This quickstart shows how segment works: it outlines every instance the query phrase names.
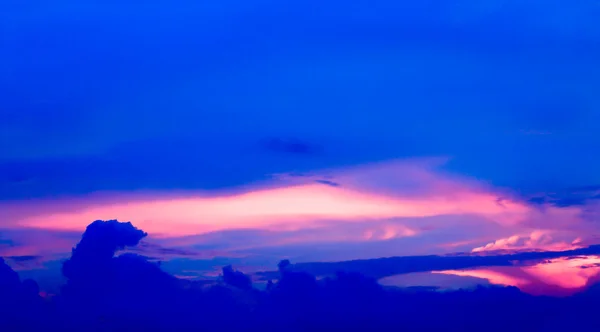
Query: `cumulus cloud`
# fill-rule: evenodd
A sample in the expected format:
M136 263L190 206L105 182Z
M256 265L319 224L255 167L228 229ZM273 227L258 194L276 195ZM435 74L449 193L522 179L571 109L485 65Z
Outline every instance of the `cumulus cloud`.
M252 283L251 278L240 271L233 270L233 266L229 265L222 268L222 278L225 283L238 288L247 290L252 288Z
M0 257L0 328L8 330L37 330L43 327L42 321L48 318L48 312L42 310L43 303L39 293L39 288L36 282L29 279L22 281L17 273Z
M116 220L103 221L98 220L88 226L82 236L82 239L72 251L71 258L64 263L63 270L64 275L68 278L78 278L83 274L94 273L102 270L105 264L111 260L117 250L122 249L128 246L136 246L138 242L148 234L136 228L130 223L121 223Z
M535 230L529 234L523 235L515 235L497 240L480 247L477 247L472 250L473 253L481 253L493 251L511 251L534 250L539 250L562 251L579 248L581 240L579 237L567 242L555 240L549 231Z
M97 220L88 226L82 236L81 240L73 250L70 258L63 263L62 272L67 281L60 292L75 306L72 310L95 310L108 299L124 305L128 298L136 298L146 309L158 300L164 300L161 294L172 291L175 284L175 278L162 271L157 263L149 262L145 257L130 253L126 253L116 256L117 251L137 245L142 238L146 237L147 233L135 227L129 222L107 221ZM152 286L157 287L151 292Z

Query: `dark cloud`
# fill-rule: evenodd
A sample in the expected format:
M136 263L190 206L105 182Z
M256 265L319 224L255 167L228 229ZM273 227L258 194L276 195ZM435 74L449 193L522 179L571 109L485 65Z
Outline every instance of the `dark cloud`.
M326 185L334 187L339 187L340 185L339 183L329 180L315 180L315 182Z
M316 155L320 153L322 149L319 145L313 144L297 139L270 138L262 141L261 146L265 149L272 152L296 155Z
M584 186L564 189L562 190L551 192L529 198L529 202L540 205L547 204L551 204L558 207L578 206L585 205L587 202L600 199L600 186L594 185L590 185L588 186Z
M145 241L141 241L138 245L132 248L128 248L127 251L140 254L144 256L149 256L161 260L166 260L176 258L203 258L200 252L194 250L179 248L166 247L156 243L152 243Z
M228 265L223 267L220 280L200 281L178 279L162 271L161 266L137 255L129 253L113 256L118 249L139 244L145 233L129 223L113 221L95 221L86 230L65 266L66 285L57 293L42 300L35 282L29 280L21 281L18 274L0 259L0 327L9 331L35 331L43 329L67 331L126 330L171 331L217 330L224 331L276 331L357 330L388 330L398 326L410 331L448 329L466 331L506 331L516 326L530 330L561 331L567 326L598 328L597 321L576 319L593 314L594 307L588 304L600 297L596 286L583 293L566 298L537 297L525 294L513 287L481 287L467 290L439 292L431 288L396 288L384 287L377 283L375 275L384 275L393 268L404 270L438 267L448 268L486 264L505 264L508 260L549 258L560 253L532 253L491 257L445 257L437 256L382 259L373 265L368 262L333 263L337 271L331 269L332 264L292 264L284 259L264 290L252 284L250 277ZM597 253L600 249L592 247L563 253L574 256ZM301 269L311 266L318 273L333 272L322 279ZM376 269L369 274L359 273L355 267Z
M223 281L227 284L241 289L248 290L252 288L252 282L249 276L240 271L233 270L233 266L229 265L222 268L222 275Z
M25 255L23 256L4 256L5 260L9 262L15 269L22 270L29 270L34 269L43 268L44 257L36 255Z
M343 271L354 272L378 279L395 275L419 272L451 270L456 270L480 267L505 266L511 266L520 261L537 261L545 259L583 255L595 255L600 254L600 245L595 245L584 248L565 251L525 252L521 253L488 255L484 256L473 254L459 254L440 256L435 255L425 256L407 256L332 262L311 262L294 264L291 268L295 271L303 272L321 276L333 275L337 271ZM273 278L277 273L276 271L256 273L261 277L265 279Z
M128 246L134 246L138 244L141 239L147 236L146 233L134 227L130 222L122 223L115 220L104 221L98 220L87 226L86 230L83 234L81 240L73 250L71 261L80 259L85 260L89 255L93 258L102 259L112 258L116 251L124 248Z
M36 260L41 258L41 256L37 256L27 255L25 256L10 256L5 258L12 260L19 262L22 262Z
M36 282L29 279L22 281L17 273L0 258L0 326L1 330L28 331L40 330L49 320L49 312L44 309L44 304L38 294L39 288Z
M122 223L115 220L105 221L97 220L88 226L82 236L81 240L72 251L71 257L63 263L62 272L68 281L64 288L65 294L76 294L80 297L91 297L101 289L107 292L112 291L116 288L121 288L120 278L125 277L119 273L119 269L134 269L138 268L143 270L136 272L153 272L151 264L145 265L145 260L139 256L129 254L113 257L117 251L129 246L136 246L147 234L136 228L130 223Z

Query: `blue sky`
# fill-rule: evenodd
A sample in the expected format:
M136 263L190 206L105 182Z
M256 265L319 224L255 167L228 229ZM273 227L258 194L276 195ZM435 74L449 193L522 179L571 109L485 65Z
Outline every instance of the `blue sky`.
M156 1L80 2L65 0L50 4L9 1L1 14L0 57L0 226L3 240L21 255L39 255L57 242L56 254L69 247L69 240L48 240L48 248L36 247L20 232L65 232L59 237L69 239L96 218L129 220L171 246L220 249L219 255L243 255L259 261L280 255L309 261L354 259L357 240L366 257L468 251L517 235L519 247L569 244L578 238L588 244L595 243L600 158L594 153L600 146L600 85L598 4L593 1L367 1L328 1L276 2L271 0L168 3ZM233 223L228 209L244 206ZM178 242L182 236L199 236L195 241ZM205 212L216 205L226 204L219 212ZM488 203L506 201L501 210ZM329 207L319 205L332 196ZM274 208L275 201L286 209Z

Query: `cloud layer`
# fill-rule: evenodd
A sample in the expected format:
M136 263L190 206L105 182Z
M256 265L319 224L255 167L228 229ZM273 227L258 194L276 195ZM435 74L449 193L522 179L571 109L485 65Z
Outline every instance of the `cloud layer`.
M534 203L508 190L495 188L485 183L444 171L445 160L438 158L401 160L356 167L332 169L302 174L279 174L266 181L234 191L138 192L120 192L51 200L38 200L2 203L2 218L5 228L17 235L18 229L49 230L48 234L65 234L82 229L86 220L117 218L134 222L150 232L149 243L185 251L191 249L200 257L210 255L205 249L218 256L266 255L270 248L278 248L297 258L308 254L310 245L338 245L337 253L323 249L321 260L339 260L365 257L346 249L358 244L366 254L385 256L470 251L481 253L488 251L566 250L595 243L596 231L588 216L596 207L589 204L568 206ZM45 241L28 241L24 236L18 245L5 246L5 255L39 255ZM66 249L74 244L73 240L53 238L47 244ZM336 186L316 181L320 179L335 182Z
M40 291L35 281L23 279L0 259L0 325L3 329L31 331L50 328L56 330L137 329L161 331L209 329L236 331L243 329L278 332L283 327L290 331L367 329L386 330L397 326L400 319L404 328L411 330L436 330L444 328L478 331L493 324L493 329L503 331L515 326L561 332L567 326L597 328L597 321L576 319L592 314L595 308L589 304L600 296L593 275L598 273L599 256L576 256L583 253L600 252L599 246L567 252L541 253L524 253L505 256L424 256L335 263L292 264L289 260L281 260L273 277L261 286L252 283L250 276L228 265L222 267L221 273L212 280L195 281L176 277L165 272L159 264L135 254L117 254L118 249L137 246L147 234L130 223L98 220L88 225L70 258L63 263L63 272L66 281L58 293L48 294ZM581 294L560 298L530 296L513 287L479 287L469 290L439 292L421 288L403 289L383 287L372 277L357 272L356 267L372 267L364 271L371 274L391 272L389 268L420 268L432 270L442 266L494 264L508 266L511 259L535 258L550 258L548 262L521 267L532 277L544 277L550 281L546 288L572 289L587 287ZM514 283L525 289L530 281L518 275L503 276L496 272L481 271L475 276L487 278L494 283ZM566 266L593 269L576 274L564 274ZM410 261L417 264L392 264L387 267L380 265L399 260ZM322 270L315 275L301 270L311 267ZM331 275L322 275L329 268Z

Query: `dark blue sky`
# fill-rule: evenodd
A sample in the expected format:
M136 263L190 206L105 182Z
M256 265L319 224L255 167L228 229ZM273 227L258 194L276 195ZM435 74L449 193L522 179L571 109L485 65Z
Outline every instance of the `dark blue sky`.
M544 3L540 1L489 1L475 4L471 1L382 1L324 2L227 1L216 4L190 2L171 5L161 2L87 2L83 5L70 1L26 5L10 0L2 18L1 88L2 124L1 151L2 197L7 198L112 189L236 186L271 173L358 164L401 157L441 155L452 157L451 169L500 185L527 191L554 190L600 183L595 170L600 165L593 152L598 146L599 103L596 91L599 84L597 6L592 1ZM274 139L289 140L310 146L310 152L271 149L260 142ZM31 179L40 183L23 188L13 183ZM219 172L225 166L236 172Z

